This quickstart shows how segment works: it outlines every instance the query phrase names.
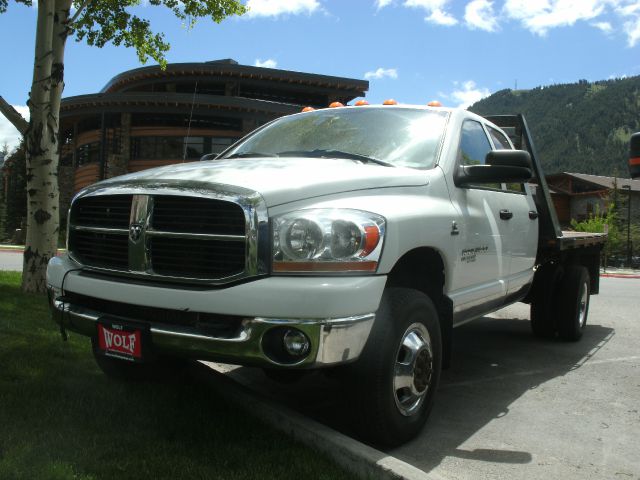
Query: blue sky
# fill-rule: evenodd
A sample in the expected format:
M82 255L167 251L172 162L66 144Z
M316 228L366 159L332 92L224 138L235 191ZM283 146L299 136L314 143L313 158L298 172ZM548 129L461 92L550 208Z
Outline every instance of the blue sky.
M246 17L229 19L218 25L202 20L193 30L188 30L165 9L142 4L135 12L150 19L155 30L164 32L172 47L167 57L169 62L197 62L231 57L242 64L267 66L289 70L365 79L371 81L367 99L374 104L393 97L400 102L421 104L436 99L448 106L466 106L496 91L507 88L525 89L552 84L640 75L640 0L250 0L245 0L251 11ZM10 1L8 11L0 16L0 63L3 67L0 77L0 95L24 112L32 74L36 10ZM97 92L117 73L140 66L135 51L121 47L91 48L71 40L67 43L64 97ZM0 144L16 145L17 133L0 114Z

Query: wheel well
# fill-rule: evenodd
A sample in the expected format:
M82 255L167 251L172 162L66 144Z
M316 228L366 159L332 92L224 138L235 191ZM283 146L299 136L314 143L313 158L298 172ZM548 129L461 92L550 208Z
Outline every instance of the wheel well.
M443 294L443 290L445 278L443 261L439 253L433 249L427 248L419 248L410 251L403 255L396 263L388 276L387 283L387 287L400 287L416 289L424 293L430 297L434 303L438 303Z
M433 301L439 313L443 346L443 368L448 367L450 363L453 319L453 306L451 300L444 295L445 276L444 263L439 252L432 248L422 247L407 252L397 261L387 278L386 287L399 287L415 289L424 293Z

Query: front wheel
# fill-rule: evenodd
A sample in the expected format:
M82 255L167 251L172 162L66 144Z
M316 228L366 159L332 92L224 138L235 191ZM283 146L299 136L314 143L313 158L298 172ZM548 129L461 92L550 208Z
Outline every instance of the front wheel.
M442 361L441 331L437 311L429 297L419 291L402 288L392 288L385 291L373 328L364 350L358 361L350 367L348 378L352 388L357 432L366 440L381 446L396 446L414 437L424 425L432 408L440 376Z

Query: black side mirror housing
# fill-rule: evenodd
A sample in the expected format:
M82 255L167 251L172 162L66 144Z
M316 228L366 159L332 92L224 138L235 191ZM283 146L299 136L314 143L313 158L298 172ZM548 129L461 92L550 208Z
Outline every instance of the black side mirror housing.
M632 134L630 141L629 168L630 175L631 179L640 177L640 132Z
M485 160L485 165L465 165L459 167L455 180L456 185L461 186L472 184L495 183L521 183L529 181L532 177L531 157L528 152L520 150L493 150L488 153Z
M500 166L507 166L528 168L531 169L532 165L530 154L526 151L522 150L491 150L486 156L485 162L487 165Z

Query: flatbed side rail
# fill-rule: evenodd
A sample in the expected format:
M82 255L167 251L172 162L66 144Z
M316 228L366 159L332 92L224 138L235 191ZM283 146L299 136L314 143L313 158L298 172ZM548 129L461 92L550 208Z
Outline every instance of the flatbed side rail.
M591 233L568 231L563 231L563 236L559 239L560 245L559 244L560 250L567 250L575 248L601 246L606 240L608 234L602 233Z

